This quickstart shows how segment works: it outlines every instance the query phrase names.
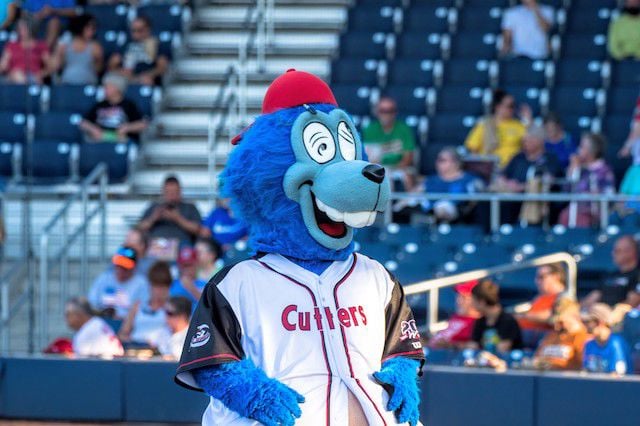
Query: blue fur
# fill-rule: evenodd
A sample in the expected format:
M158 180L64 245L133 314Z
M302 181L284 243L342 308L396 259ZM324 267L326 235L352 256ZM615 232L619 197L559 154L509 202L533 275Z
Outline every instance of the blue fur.
M419 408L420 400L419 389L417 379L417 371L420 365L420 361L401 357L395 357L383 362L381 370L373 375L376 380L380 382L391 386L393 390L387 405L387 411L394 411L397 419L399 423L405 423L409 422L412 426L416 425L419 419Z
M275 426L280 425L293 426L296 418L301 417L301 410L299 404L304 402L304 397L280 382L267 376L248 359L240 361L217 365L194 370L193 374L197 384L209 395L219 400L228 407L244 417L256 420L266 426Z
M287 197L284 192L283 181L285 173L296 161L291 144L291 127L299 115L306 110L302 107L295 107L260 116L246 132L240 144L233 149L221 177L221 181L223 196L230 197L234 212L250 226L249 237L249 244L255 252L278 253L288 257L304 260L345 260L353 251L353 242L342 250L332 250L321 245L312 238L303 222L300 205ZM324 112L329 112L336 108L330 105L314 104L315 109Z

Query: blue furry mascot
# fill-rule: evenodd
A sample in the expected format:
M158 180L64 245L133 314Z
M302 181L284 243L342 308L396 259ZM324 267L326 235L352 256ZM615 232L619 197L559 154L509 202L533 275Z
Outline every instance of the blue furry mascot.
M377 425L415 424L419 423L417 375L424 360L419 334L400 285L378 262L353 251L353 229L371 225L388 202L390 188L384 168L364 161L363 147L351 118L339 107L329 87L316 76L291 69L272 82L263 100L263 114L239 137L221 178L224 195L231 198L234 210L250 227L250 244L257 256L222 269L207 285L191 321L176 378L178 384L208 393L212 399L203 416L203 425Z

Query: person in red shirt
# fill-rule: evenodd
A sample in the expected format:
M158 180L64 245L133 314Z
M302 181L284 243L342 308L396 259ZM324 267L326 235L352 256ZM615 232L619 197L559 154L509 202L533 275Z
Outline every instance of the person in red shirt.
M35 38L34 28L28 20L24 19L20 19L16 25L18 36L18 40L9 42L5 45L0 62L0 73L6 76L7 80L11 83L18 84L42 84L43 80L49 73L49 69L50 55L48 47L45 41Z
M449 319L447 328L436 333L429 342L429 346L433 348L459 348L464 346L464 344L470 341L474 323L476 319L480 317L480 313L476 310L471 301L471 293L473 288L477 285L478 281L474 280L457 285L455 288L457 294L456 301L456 313L452 315Z

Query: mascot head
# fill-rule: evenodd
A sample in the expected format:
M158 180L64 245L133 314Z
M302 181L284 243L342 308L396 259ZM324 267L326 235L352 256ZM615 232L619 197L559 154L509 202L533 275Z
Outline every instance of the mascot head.
M354 229L373 224L377 213L383 211L388 201L390 189L384 168L365 161L363 147L353 122L347 113L337 107L337 103L329 87L317 77L301 71L290 70L273 81L268 89L263 102L262 113L248 129L234 139L238 144L231 153L221 179L223 195L231 198L234 210L250 227L250 245L255 251L275 253L304 260L343 260L351 253Z

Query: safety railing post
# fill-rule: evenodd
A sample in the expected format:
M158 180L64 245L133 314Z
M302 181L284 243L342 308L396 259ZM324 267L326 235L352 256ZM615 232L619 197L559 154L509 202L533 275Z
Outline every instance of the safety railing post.
M7 281L2 281L0 289L0 315L1 319L0 330L0 340L2 343L2 353L7 354L10 352L9 344L10 339L8 326L9 326L10 305L9 302L9 286Z
M105 167L102 174L100 176L100 237L100 247L99 256L102 263L107 263L107 247L106 249L107 241L107 201L108 179L107 167Z
M495 233L499 230L500 224L500 202L497 197L492 197L490 201L490 221L491 231Z
M436 288L431 290L428 294L429 298L428 310L427 323L427 329L431 332L433 332L434 326L438 322L439 296L439 290Z
M41 235L40 242L40 253L39 284L38 294L39 298L38 309L39 313L38 318L39 328L39 338L38 340L40 348L45 346L48 339L48 324L49 320L48 293L47 285L49 272L48 257L49 237L46 233Z
M86 228L82 234L81 245L80 270L80 286L82 290L86 292L87 287L88 263L88 233ZM82 223L85 223L88 219L88 206L89 196L87 188L83 188L81 195L82 217L83 218Z
M59 311L63 312L68 293L68 282L69 276L68 272L69 264L68 250L62 250L59 266L60 285L61 291L59 301ZM66 247L68 243L68 218L66 214L62 216L61 240L62 247ZM84 252L81 256L85 256Z

